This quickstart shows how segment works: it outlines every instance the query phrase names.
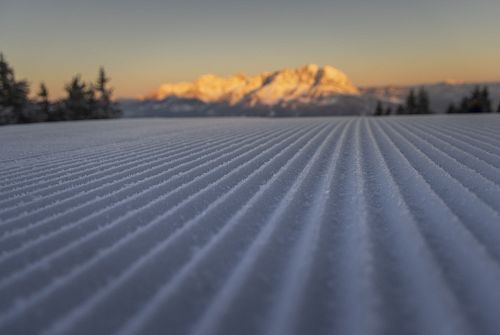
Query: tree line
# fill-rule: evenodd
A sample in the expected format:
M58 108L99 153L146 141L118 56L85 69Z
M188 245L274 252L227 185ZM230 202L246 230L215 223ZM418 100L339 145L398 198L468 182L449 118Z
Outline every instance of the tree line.
M466 113L490 113L494 112L494 111L488 88L486 87L476 87L470 94L470 95L463 98L458 106L453 103L450 104L447 110L447 114ZM495 112L500 113L500 104Z
M399 105L394 108L390 106L384 108L382 101L377 101L374 113L374 116L399 115L420 114L434 114L430 107L430 100L428 94L424 88L421 88L417 91L411 89L404 104ZM478 86L467 96L462 99L460 104L451 103L446 111L448 114L465 113L500 113L500 103L495 111L491 100L488 87L480 87Z
M110 79L101 66L96 83L84 83L80 76L76 75L65 87L66 97L51 103L46 85L42 82L35 97L29 98L30 89L29 84L26 80L17 80L13 68L9 65L4 56L0 52L0 125L38 122L95 119L106 119L120 117L122 112L118 106L112 99L113 89L108 87Z

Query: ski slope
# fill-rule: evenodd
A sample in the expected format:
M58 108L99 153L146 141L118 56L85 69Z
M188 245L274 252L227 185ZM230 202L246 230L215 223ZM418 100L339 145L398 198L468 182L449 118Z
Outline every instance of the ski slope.
M371 118L257 119L142 119L29 125L0 127L0 334L441 334L500 334L500 115Z

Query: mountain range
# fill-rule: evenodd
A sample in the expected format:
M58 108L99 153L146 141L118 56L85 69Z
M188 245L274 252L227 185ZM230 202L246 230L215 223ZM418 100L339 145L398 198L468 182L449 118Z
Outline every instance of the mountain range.
M474 84L451 81L428 85L410 86L356 87L345 73L329 65L322 67L311 64L292 69L287 69L250 76L239 74L227 77L220 77L212 74L204 75L192 82L171 83L165 84L141 99L120 101L127 117L158 116L311 116L334 115L372 115L377 99L381 101L387 106L394 107L403 102L411 89L423 87L428 91L431 101L431 108L438 113L442 113L451 102L457 103L477 85L487 85L495 102L500 101L500 83L482 83Z

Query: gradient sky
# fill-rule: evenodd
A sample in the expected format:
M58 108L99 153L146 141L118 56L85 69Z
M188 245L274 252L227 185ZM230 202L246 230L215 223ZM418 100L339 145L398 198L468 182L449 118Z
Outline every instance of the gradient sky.
M87 80L95 79L99 65L104 66L112 78L117 96L135 96L150 92L162 83L193 79L204 73L227 75L238 72L252 74L310 63L330 64L346 72L356 85L405 84L423 83L451 79L470 81L500 81L500 1L496 0L276 0L38 0L0 0L0 48L16 71L18 78L27 78L34 86L44 79L54 98L62 93L64 83L78 72Z

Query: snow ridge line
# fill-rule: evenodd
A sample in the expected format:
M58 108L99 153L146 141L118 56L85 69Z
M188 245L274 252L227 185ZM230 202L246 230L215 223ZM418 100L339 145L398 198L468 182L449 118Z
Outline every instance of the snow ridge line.
M25 186L35 186L47 184L51 181L70 177L75 179L75 176L86 176L107 167L120 162L127 162L134 158L138 160L149 155L153 157L158 153L164 152L166 148L170 150L179 149L201 142L202 138L198 139L188 139L172 141L166 146L165 141L161 141L154 145L136 149L124 148L115 149L111 154L107 154L93 161L83 160L79 160L71 164L71 166L48 166L47 169L28 176L32 179L28 179L25 175L25 180L20 181L12 180L10 187L3 187L2 193L8 193L1 196L2 199L7 198L8 194L13 192L11 191L22 192L30 189ZM227 131L225 135L230 136L236 134Z
M126 148L130 147L131 149L140 148L145 148L155 143L162 143L171 138L193 137L199 132L206 132L212 130L220 130L220 125L208 125L203 129L189 127L183 130L181 129L170 130L166 133L150 135L146 138L142 137L129 140L125 140L102 145L97 147L73 149L51 155L56 157L47 158L45 154L35 157L28 157L10 160L15 166L0 169L2 176L12 172L27 172L31 170L36 170L57 163L71 162L75 159L89 159L94 158L98 160L101 159L103 154L112 153L116 151L116 149L121 147ZM32 163L31 161L37 162L29 165L30 166L19 167L20 164ZM65 153L62 158L57 155ZM44 158L43 162L39 162L42 157Z
M219 147L221 143L226 143L232 138L229 136L220 138L210 145L197 146L197 143L192 144L189 149L183 152L176 153L170 156L171 152L167 149L164 149L162 153L154 157L151 161L135 164L135 160L128 164L111 169L114 173L109 174L110 170L96 173L97 179L86 177L82 184L77 184L75 187L67 186L73 182L73 178L63 186L70 187L69 191L63 187L61 190L57 191L60 187L56 185L56 192L50 195L50 197L39 200L37 202L43 201L47 202L51 199L61 194L64 194L63 199L68 199L66 193L71 192L76 192L83 188L88 187L93 183L103 183L104 180L111 180L110 184L114 183L127 178L129 173L135 171L141 171L143 167L149 167L150 170L158 165L154 163L164 161L166 158L178 161L177 158L189 158L188 154L197 152L205 148ZM8 220L13 218L10 216L5 217L6 214L0 212L0 216ZM33 202L37 203L36 200L31 203L26 204L25 207L33 206ZM41 190L44 191L51 189L50 186ZM124 176L120 179L114 179L118 176ZM35 208L40 209L41 205L37 205ZM18 206L16 211L13 212L15 213L20 210ZM9 208L4 211L9 213ZM242 136L241 138L246 138L246 136Z
M128 334L157 333L167 329L170 334L292 334L370 333L375 334L436 333L446 335L497 334L500 326L500 148L500 119L496 115L474 116L369 117L206 120L206 124L198 120L123 120L124 129L116 129L117 121L109 121L113 133L100 133L105 127L82 123L73 126L79 131L96 134L99 148L82 149L83 137L76 133L74 145L55 141L54 134L66 135L69 131L50 132L50 124L41 129L40 144L2 147L7 157L21 157L0 165L17 179L3 178L0 182L20 191L8 193L24 201L6 210L0 199L0 213L12 210L12 219L0 220L0 228L9 230L0 237L0 334ZM0 133L0 141L9 144L22 134L22 126L17 133ZM95 164L89 179L75 168ZM80 158L87 152L96 163ZM49 168L59 166L56 173Z
M159 316L154 314L154 311L159 311L158 305L168 300L168 297L174 293L177 287L181 285L185 279L185 277L189 275L195 263L187 263L184 268L179 271L170 281L157 292L140 312L135 315L133 319L129 320L123 327L116 332L118 334L140 334L146 330L141 328L146 324L147 324L149 319L157 317ZM304 178L307 173L310 172L315 160L321 149L326 143L327 143L324 139L321 146L315 151L315 154L300 173L294 184L291 188L291 192L296 191L295 185L298 185ZM239 222L232 217L227 224L226 222L226 227L231 227ZM274 225L273 221L269 220L263 230L265 230ZM194 260L198 261L202 259L200 256L204 254L205 250L203 247L199 257ZM252 248L250 247L244 255L247 256L252 254ZM247 263L246 258L244 258L240 264ZM254 241L255 244L259 238L260 234ZM283 197L283 199L288 198L288 194ZM208 243L208 247L212 247L212 245ZM332 131L329 136L333 135ZM236 216L241 214L236 213ZM244 267L247 269L250 267ZM237 269L234 270L236 273Z
M247 126L248 127L239 127L235 129L230 128L228 129L218 129L214 127L208 127L205 129L193 131L192 129L190 133L181 134L176 137L172 136L178 132L162 135L149 142L145 143L140 142L138 145L126 145L122 146L115 144L109 151L97 153L92 161L84 155L75 155L78 161L82 160L89 163L102 161L103 156L107 159L116 155L120 156L121 155L126 154L131 151L140 151L144 149L147 149L152 146L155 147L163 145L163 147L166 143L173 142L185 142L189 143L192 139L201 138L212 136L210 131L214 131L217 130L217 133L227 134L231 133L238 134L243 131L247 131L253 129ZM80 162L74 163L74 159L71 159L68 163L61 165L66 169L71 166L72 167ZM54 169L54 163L37 167L37 171L42 167ZM21 175L25 177L25 171L19 171L19 169L14 172L22 172ZM272 130L272 127L261 127L262 130L267 129ZM56 161L56 166L60 166L60 161ZM123 153L123 150L127 150L127 152Z
M84 268L89 266L97 262L104 254L108 254L116 250L119 246L128 244L127 243L129 239L136 237L129 234L124 238L119 241L118 246L114 245L106 251L101 250L98 258L92 259L90 263L88 262L81 264L79 268L75 269L77 274L78 273L82 272ZM48 291L49 291L62 284L60 279L57 281L52 283L52 289L47 288L35 294L36 295L29 300L33 301L40 300L42 296L46 295ZM254 161L267 152L268 152L275 146L272 146L251 160ZM283 139L274 144L276 145L282 145L286 142L287 138ZM309 134L316 128L311 129L303 129ZM75 275L75 270L66 275L66 277ZM187 198L181 203L185 203L191 199ZM8 315L12 316L12 313L4 314L6 319ZM173 209L178 208L182 204L177 204ZM240 157L251 154L252 153L247 153ZM125 219L132 217L129 215L123 219ZM162 199L159 199L154 202L157 203ZM298 136L301 134L296 134L293 136ZM117 220L113 224L117 225ZM245 165L246 165L250 162L246 162ZM4 322L0 321L0 324ZM171 210L168 212L172 212L172 209ZM255 149L258 150L258 148ZM109 263L108 266L109 269Z
M39 167L31 173L26 174L26 171L14 171L17 173L10 175L2 175L2 179L7 178L2 186L2 195L13 190L20 189L24 186L54 176L63 176L68 175L75 171L87 170L88 167L92 167L96 164L103 164L103 157L105 160L116 159L122 157L130 157L130 154L141 153L145 151L145 149L154 154L156 148L158 149L164 148L166 142L159 140L154 144L146 145L142 144L137 146L136 148L130 147L115 147L112 151L100 153L93 159L77 157L68 162L58 162ZM188 139L180 140L179 138L178 143L189 143ZM123 151L124 148L128 151Z
M450 143L454 143L463 150L468 152L475 156L480 157L491 165L499 168L498 160L500 157L500 143L495 146L492 144L481 141L476 138L474 138L468 134L462 134L459 129L450 130L442 126L438 128L431 125L426 124L421 126L418 128L427 131L432 132L434 135L439 137Z
M482 180L486 180L500 190L500 170L499 168L480 157L481 153L477 154L465 150L452 139L445 135L443 140L441 135L431 130L424 132L420 127L416 126L409 128L398 123L398 127L402 127L406 129L414 135L420 137L425 145L432 148L434 151L439 152L456 162L466 170L474 170L470 173L477 173Z
M480 218L488 222L498 222L500 219L498 211L496 210L483 200L481 196L476 193L463 184L462 181L454 177L455 173L444 169L438 162L433 161L429 151L424 152L418 145L406 139L405 135L414 138L409 131L399 132L390 124L385 124L381 126L386 129L386 133L398 139L397 144L401 150L408 153L411 151L412 154L405 155L412 161L414 166L418 168L420 166L420 170L426 177L429 181L429 184L437 188L442 192L446 192L452 187L457 194L465 196L476 205L466 211L457 203L454 207L463 221L468 219L472 215L471 210L477 215L476 219ZM441 181L444 179L448 180L445 186ZM446 198L450 201L457 200L452 197ZM453 204L448 203L449 206L453 206ZM418 160L416 157L422 158ZM460 201L463 201L463 196Z
M175 180L182 176L192 172L212 163L222 159L217 155L216 157L206 161L202 164L189 169L178 175L174 179L164 180L159 183L155 182L151 184L152 186L130 196L126 190L123 192L125 197L122 200L113 202L113 207L107 206L100 210L93 209L93 214L82 219L75 221L69 225L61 226L62 230L54 231L53 235L57 236L61 231L69 229L73 227L77 228L84 222L94 218L94 219L98 217L98 215L103 216L106 211L112 210L122 204L127 205L132 200L147 194L153 190L158 190L158 195L162 195L165 193L160 190L163 188L165 188ZM1 261L0 263L3 270L7 270L3 268L5 259L11 255L7 254L4 256L0 257ZM39 240L43 242L43 241L48 239L53 234L48 234L44 236L41 236ZM33 252L33 256L38 257L41 253L43 256L43 250L37 250ZM99 231L107 225L101 225L97 220L96 224L100 224L96 227L90 227L93 229L97 227ZM82 236L83 231L79 228L77 232L80 240ZM285 134L293 133L293 127L291 130L285 131ZM153 174L152 180L156 180L158 176ZM61 220L61 224L70 219L68 218ZM26 255L21 255L18 256L26 260ZM68 240L67 237L62 240L65 244ZM33 245L29 242L25 247L30 247ZM279 138L279 133L277 132L273 135ZM201 157L203 159L209 157L207 154ZM35 244L39 241L37 240L33 241L33 244ZM121 213L118 217L119 218L125 214ZM245 150L240 148L236 152ZM106 219L110 219L109 215L106 215ZM238 142L235 142L235 146L238 147ZM1 284L4 281L0 281L0 287L4 284ZM113 226L114 222L108 222ZM266 137L260 139L265 141ZM182 165L178 167L175 169L179 169ZM127 208L128 211L132 208ZM25 249L24 246L21 250ZM228 147L223 147L226 149ZM209 154L210 156L213 152Z
M99 161L103 155L114 154L118 148L130 148L131 150L135 150L163 143L167 140L171 138L181 139L185 137L190 138L184 134L178 134L179 137L173 137L173 135L179 133L179 131L176 132L169 133L162 135L157 135L156 137L145 139L137 139L130 141L107 144L103 146L72 150L68 150L63 157L56 157L44 158L44 160L40 162L41 157L35 158L28 157L16 160L15 166L2 169L0 169L2 176L7 176L9 177L13 175L24 174L31 171L36 171L42 168L50 167L54 165L73 166L75 160L92 160ZM27 166L23 166L26 162L32 160L36 162Z
M252 177L256 177L264 171L275 165L280 158L278 156L264 164L249 178L244 179L222 196L210 204L205 210L189 221L166 240L152 250L139 261L127 269L112 286L105 290L101 290L98 295L93 297L86 303L73 312L72 316L64 318L60 323L48 331L48 333L63 333L67 332L70 327L72 332L77 331L81 327L73 325L79 320L83 327L85 322L80 321L86 314L95 313L96 305L110 299L107 297L112 294L120 296L119 289L126 290L124 286L135 276L140 275L140 268L148 264L145 260L152 258L162 259L158 253L166 253L166 250L183 237L187 239L188 233L194 234L190 230L201 228L200 221L210 215L209 212L215 210L219 205L224 204L226 199L233 198L238 198L238 193L242 193L249 183ZM169 283L176 282L178 283L183 274L188 272L194 268L199 261L203 260L213 247L219 244L226 236L228 232L235 229L235 222L228 221L223 224L222 228L207 241L193 258L187 261L177 274L169 281ZM314 140L319 134L309 140L304 146L288 157L282 152L278 155L287 160L271 178L265 187L272 184L272 180L275 179L285 171L292 164L302 156L308 153L306 149L314 144Z
M170 157L176 159L169 160L150 169L136 174L130 175L121 181L132 181L131 183L127 183L122 187L107 194L107 197L115 196L119 194L123 194L127 197L127 190L133 190L137 191L137 186L145 189L149 189L148 184L152 187L158 187L165 178L164 176L170 175L175 177L174 172L179 171L193 165L198 168L213 161L212 159L206 160L201 166L196 162L209 158L214 155L225 151L229 152L232 147L236 147L239 143L248 137L242 136L239 141L234 141L230 146L226 146L226 140L224 140L217 145L212 147L208 154L202 154L205 152L196 149L190 150L184 158L183 156L176 158L174 156ZM58 218L62 219L63 215L70 213L75 210L93 203L101 203L100 198L96 199L91 197L89 201L79 202L77 206L68 208L65 212L55 215L53 214L43 220L39 218L36 224L32 224L10 232L8 235L4 235L0 240L14 235L23 234L28 230L38 227L43 227L44 223L48 221L52 221ZM64 200L70 200L83 194L77 194L73 197ZM19 223L11 224L16 228L20 228ZM177 177L190 171L190 168L177 176ZM93 208L91 212L95 213L98 208ZM61 224L71 219L65 218ZM257 137L262 134L253 134ZM161 172L155 174L154 171ZM115 197L114 202L118 201ZM104 185L97 190L106 186ZM114 186L114 183L109 184Z
M393 257L395 261L393 270L398 276L403 284L404 298L410 297L420 302L412 305L408 312L415 316L411 329L418 329L417 333L431 333L435 332L448 335L469 334L471 328L464 315L456 298L447 285L440 265L437 261L427 240L424 236L399 182L392 172L393 168L383 154L378 138L379 134L373 131L373 122L366 122L363 134L365 135L363 156L365 157L366 171L372 171L373 175L367 178L367 192L375 197L371 206L376 208L380 208L382 212L375 212L384 224L376 225L377 233L382 241L387 241L385 254ZM404 301L395 300L388 303L404 311ZM395 278L382 277L381 281L386 285ZM391 210L395 205L402 210L396 212ZM398 320L392 320L387 326L393 326ZM389 333L396 331L386 327L385 332ZM392 293L383 296L393 297ZM427 274L422 279L421 273Z
M295 244L285 276L286 280L277 296L278 303L274 304L273 309L269 317L269 322L268 334L291 334L295 328L295 323L299 318L301 302L305 294L306 285L313 266L314 254L318 245L322 225L326 224L324 216L328 198L324 195L330 193L330 186L337 175L336 171L341 152L345 149L346 136L348 127L344 127L342 134L336 145L327 159L328 164L322 168L318 167L322 179L315 185L314 194L313 205L304 215L304 222L307 222L299 233L299 239ZM198 333L201 333L203 328L199 328ZM320 151L327 151L324 147ZM319 161L313 162L319 164Z
M439 261L450 287L460 302L460 306L472 324L481 325L479 333L494 334L495 312L489 308L494 308L500 301L496 292L500 292L500 267L492 266L494 260L485 247L456 215L444 200L429 183L425 180L423 172L414 167L396 144L380 126L381 122L374 123L379 130L378 134L388 142L394 150L382 150L386 154L395 151L396 155L402 158L397 160L392 164L394 172L400 173L402 162L408 167L404 172L410 170L414 172L416 180L405 185L410 188L409 192L420 201L409 203L413 206L412 212L418 214L420 227ZM477 306L478 303L486 309L472 310L466 306ZM424 192L422 188L415 185L424 185L428 192ZM444 249L439 246L444 242L448 247ZM487 295L491 289L495 296ZM449 238L450 232L453 232L453 239ZM478 285L466 285L472 282ZM405 180L401 176L398 180ZM419 178L423 182L416 182Z
M206 308L206 312L194 326L192 334L216 334L225 311L227 311L229 306L240 292L249 272L259 256L259 250L264 247L276 230L276 226L287 205L285 201L298 191L298 186L310 170L311 162L300 171L300 175L288 189L279 204L273 211L265 226L259 231L257 236L253 238L250 245L245 252L242 258L221 286L222 288L217 294ZM232 218L232 222L238 222L252 207L249 205ZM342 132L342 144L348 136L347 136L350 125L345 123Z
M74 226L80 221L78 216L74 216L75 210L81 211L91 206L92 215L86 217L87 220L101 213L103 209L109 209L109 206L102 202L101 199L95 199L91 197L89 201L81 203L79 201L77 207L67 208L66 211L55 216L53 215L34 224L11 232L0 239L3 244L4 255L0 255L0 264L4 258L10 256L8 252L24 241L22 249L31 245L31 241L26 239L30 236L36 240L52 236L52 231L47 231L47 225L54 230L54 234L61 228L65 230ZM120 204L123 200L119 200L115 197L121 194L126 198L133 198L145 194L150 190L157 189L166 182L170 184L184 175L194 169L198 169L220 158L216 158L207 160L202 164L189 169L175 176L174 171L178 171L186 167L184 163L173 169L162 171L162 164L156 167L151 171L146 171L150 176L155 170L161 173L142 179L131 185L127 185L126 189L120 189L107 194L106 197L114 196L114 205ZM237 146L239 142L234 142L230 147L224 146L221 152L230 150L232 146ZM13 226L19 228L20 222L13 222ZM173 178L166 180L165 174L170 174ZM197 160L189 163L191 165L195 164ZM83 231L79 228L79 235ZM171 165L176 161L167 163ZM131 196L130 191L135 191ZM66 224L69 220L72 224ZM205 159L210 156L204 155ZM239 148L240 151L244 149Z
M14 206L24 199L22 197L30 199L35 195L48 195L55 191L62 190L73 185L79 186L97 176L104 175L113 171L118 172L127 166L117 165L117 164L130 163L141 161L141 166L151 162L155 162L159 157L178 152L182 153L182 151L194 147L200 143L206 143L207 141L200 140L181 143L172 147L165 147L165 144L144 154L127 153L123 153L124 157L123 161L115 160L97 165L93 164L94 168L80 172L74 173L71 171L65 171L61 174L55 174L46 180L44 175L41 182L26 186L16 188L5 194L0 202L3 207L9 205ZM27 196L22 194L31 190L36 190L36 192L32 193ZM212 144L215 145L218 138L214 136ZM151 159L141 159L149 157L151 155ZM209 147L209 143L203 145ZM228 134L225 136L229 137L232 135ZM56 185L53 184L56 180Z
M415 151L427 160L432 161L432 165L436 170L447 171L446 175L453 181L447 185L457 186L456 193L464 195L463 191L469 195L471 199L476 205L464 212L463 207L457 205L457 208L466 221L470 222L470 212L474 211L483 218L483 222L500 222L500 211L494 207L498 203L499 193L498 185L473 169L465 165L462 161L458 161L427 141L419 138L410 131L390 124L391 129L389 132L394 131L395 135L401 138L411 137L414 138L414 142L404 141L400 141L400 144L408 144L416 149ZM471 178L471 174L478 185L470 182ZM432 185L438 185L436 182ZM461 201L465 201L462 197ZM452 198L449 200L456 200Z

